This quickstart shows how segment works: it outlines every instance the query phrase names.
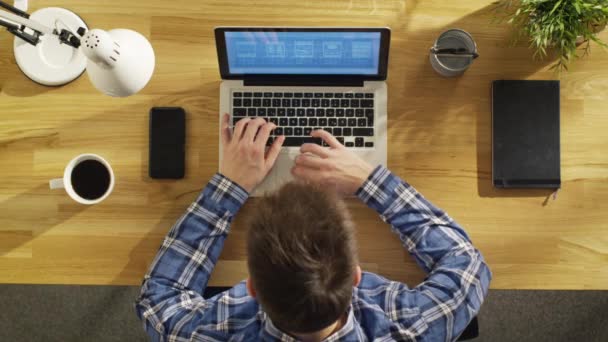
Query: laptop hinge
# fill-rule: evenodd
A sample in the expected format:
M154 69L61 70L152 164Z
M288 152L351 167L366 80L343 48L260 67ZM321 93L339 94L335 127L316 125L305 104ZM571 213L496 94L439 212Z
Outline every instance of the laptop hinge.
M315 79L313 78L303 78L290 76L279 79L272 79L268 78L264 79L260 78L249 78L243 80L245 86L309 86L332 87L364 87L364 80L360 79L344 78Z

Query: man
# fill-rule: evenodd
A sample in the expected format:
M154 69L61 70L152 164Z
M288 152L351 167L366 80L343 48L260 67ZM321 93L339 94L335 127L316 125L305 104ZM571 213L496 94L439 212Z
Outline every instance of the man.
M295 177L316 185L289 184L274 194L261 199L257 209L250 220L247 251L250 277L228 291L205 300L202 295L229 231L231 221L251 192L270 171L285 139L280 136L265 153L265 143L275 126L260 119L244 119L239 121L231 133L227 114L222 125L222 142L225 153L220 170L167 235L144 280L136 310L152 340L167 341L322 341L450 341L456 339L479 310L488 289L491 274L480 253L475 249L464 231L442 211L425 200L417 191L381 166L374 168L353 154L326 131L313 131L312 135L323 139L330 147L304 143L292 171ZM334 193L353 194L379 213L399 236L410 253L429 275L423 283L412 289L374 274L362 272L357 263L352 223L342 203Z

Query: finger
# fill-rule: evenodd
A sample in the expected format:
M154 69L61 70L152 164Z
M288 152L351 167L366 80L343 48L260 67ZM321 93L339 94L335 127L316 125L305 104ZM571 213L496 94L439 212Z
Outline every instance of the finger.
M265 123L260 129L255 139L255 144L262 148L265 146L272 130L276 128L276 125L272 123Z
M328 132L324 130L316 130L311 132L311 136L320 138L327 143L330 147L335 148L339 148L344 146L333 136L333 135Z
M330 162L328 160L320 158L316 156L310 155L299 155L295 160L296 165L311 168L321 169L326 168L330 166Z
M318 156L322 158L327 158L329 155L329 149L321 146L317 144L310 143L306 143L302 145L301 144L300 152L303 153L311 153Z
M241 138L246 127L251 120L250 118L246 117L247 118L240 119L235 126L231 141L235 141L238 142Z
M230 119L230 115L226 113L222 116L221 131L221 141L224 146L228 144L230 142L231 138L231 131L229 125Z
M314 168L310 168L300 165L296 165L291 169L291 173L297 178L301 179L315 183L322 183L324 177L324 173L319 170Z
M260 127L266 123L265 119L260 118L256 118L248 124L246 129L243 134L242 139L243 140L245 140L249 142L254 142L256 136Z
M281 136L275 139L275 140L269 149L266 154L266 165L268 170L270 170L274 164L280 152L280 151L285 139L285 136Z

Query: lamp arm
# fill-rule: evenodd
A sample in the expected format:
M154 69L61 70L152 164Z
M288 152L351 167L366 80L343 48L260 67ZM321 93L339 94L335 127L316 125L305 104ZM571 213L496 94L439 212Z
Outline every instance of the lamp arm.
M15 6L13 6L5 2L1 1L0 2L0 7L1 7L20 16L25 18L29 18L29 14L24 10L27 10L27 0L15 0Z
M60 31L44 25L36 21L29 19L29 14L1 1L0 2L0 6L6 10L0 10L0 26L6 27L9 32L29 43L35 46L40 42L40 35L53 35L57 36L61 43L77 48L80 46L80 40L74 33L64 29ZM84 34L83 28L79 28L78 33L80 35ZM29 33L25 31L26 27L33 31L33 33Z
M0 10L0 18L3 22L14 23L21 25L32 30L41 34L53 34L54 32L53 28L48 27L33 20L29 19L29 15L26 17L21 16L4 10ZM18 12L28 14L21 11L9 5L3 4L11 7ZM5 8L5 6L1 6Z
M23 31L21 26L12 23L7 21L0 20L0 26L3 26L7 28L7 31L11 33L34 46L40 42L39 33L35 31L31 34Z

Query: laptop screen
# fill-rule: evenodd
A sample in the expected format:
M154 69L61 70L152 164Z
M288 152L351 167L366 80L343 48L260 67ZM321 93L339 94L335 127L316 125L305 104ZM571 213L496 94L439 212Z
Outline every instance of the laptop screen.
M378 73L380 38L380 32L244 32L233 31L225 33L229 72L235 74L331 74L354 75L372 75Z
M267 76L294 75L312 75L319 76L344 75L371 78L380 78L386 74L386 62L388 58L388 28L358 28L354 29L340 28L224 28L217 28L216 33L222 76L236 76L263 75Z

